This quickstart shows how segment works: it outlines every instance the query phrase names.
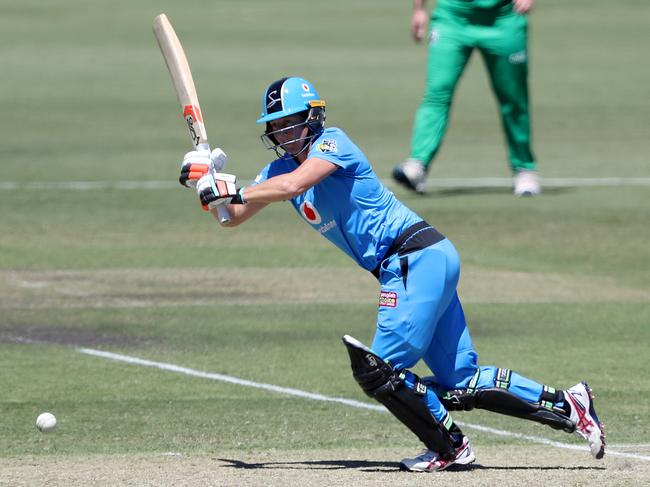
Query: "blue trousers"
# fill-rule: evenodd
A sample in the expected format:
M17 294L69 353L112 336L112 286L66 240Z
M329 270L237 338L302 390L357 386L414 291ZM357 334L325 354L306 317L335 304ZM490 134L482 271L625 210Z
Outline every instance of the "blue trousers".
M413 367L422 359L435 376L422 378L424 382L434 381L442 390L465 389L479 369L477 354L474 350L462 307L456 291L460 272L460 260L456 249L447 238L433 245L403 256L394 254L382 262L379 278L381 290L376 333L371 347L374 352L388 362L397 370L405 370ZM529 402L538 402L543 390L543 385L512 372L509 391ZM448 413L432 388L428 388L424 399L435 418L442 423ZM477 389L494 387L497 368L493 366L481 366ZM406 376L407 386L414 388L414 376L410 372Z

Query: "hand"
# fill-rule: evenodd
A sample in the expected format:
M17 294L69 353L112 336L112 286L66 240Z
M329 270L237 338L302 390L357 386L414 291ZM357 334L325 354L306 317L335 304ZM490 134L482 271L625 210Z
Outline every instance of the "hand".
M208 150L199 150L188 152L184 157L182 164L179 180L180 184L186 187L196 187L197 181L207 173L212 167L217 171L221 171L227 162L227 157L222 149L216 148L211 152Z
M429 14L427 10L423 8L419 8L414 10L412 15L411 22L411 33L415 41L419 43L426 36L429 19Z
M233 197L237 195L237 190L235 185L237 176L230 174L216 172L213 168L209 172L199 179L196 185L196 190L205 211L230 203Z
M534 5L534 0L513 0L513 8L517 14L526 14L531 11Z

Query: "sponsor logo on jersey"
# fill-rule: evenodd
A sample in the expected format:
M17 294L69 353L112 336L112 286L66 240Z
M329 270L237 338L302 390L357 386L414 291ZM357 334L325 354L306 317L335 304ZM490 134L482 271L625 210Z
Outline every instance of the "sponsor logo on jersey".
M320 224L322 220L320 214L311 202L307 201L303 201L303 202L300 206L300 211L303 217L310 223L316 225Z
M510 54L508 60L510 64L521 64L527 61L527 55L526 51L519 51L514 53Z
M324 153L331 153L336 152L337 148L337 144L336 140L332 139L324 139L324 140L320 142L317 146L317 150Z
M330 220L330 221L318 228L318 232L322 234L326 233L337 225L335 220L334 219Z
M390 307L395 308L397 305L397 293L393 292L381 291L379 299L379 306Z

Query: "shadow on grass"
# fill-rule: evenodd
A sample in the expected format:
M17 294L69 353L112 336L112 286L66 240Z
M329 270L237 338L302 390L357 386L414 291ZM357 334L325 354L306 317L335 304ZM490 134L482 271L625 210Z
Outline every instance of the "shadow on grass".
M342 469L358 469L363 471L374 472L399 470L399 462L386 462L359 460L323 460L305 461L283 462L268 462L250 463L233 459L226 459L220 458L217 460L227 463L226 468L248 469L321 469L325 470Z
M400 470L398 462L387 462L360 460L325 460L282 462L264 462L250 463L239 460L219 458L218 460L226 463L225 468L248 469L297 469L326 470L355 469L367 472L383 472ZM456 465L449 468L446 472L487 471L514 471L518 470L525 471L557 471L606 470L606 467L582 466L522 466L518 465L508 466L488 466L474 463L469 465Z

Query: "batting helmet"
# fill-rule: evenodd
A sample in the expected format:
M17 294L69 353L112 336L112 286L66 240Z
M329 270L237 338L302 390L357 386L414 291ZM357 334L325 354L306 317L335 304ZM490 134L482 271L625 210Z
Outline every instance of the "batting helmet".
M311 141L323 131L325 119L325 102L319 96L312 84L303 78L295 77L285 77L273 82L267 87L262 100L262 110L261 117L257 120L257 124L266 123L266 128L261 138L267 149L273 149L280 158L288 151L276 138L276 134L287 129L286 127L281 129L273 130L269 122L296 114L304 114L304 119L289 128L305 126L309 129L307 135L285 143L285 144L300 141L304 142L299 151L289 155L296 156L308 148Z
M260 117L257 121L258 124L267 122L317 107L324 109L326 103L319 96L312 84L308 81L299 77L285 77L271 83L265 91L262 101L262 112Z

